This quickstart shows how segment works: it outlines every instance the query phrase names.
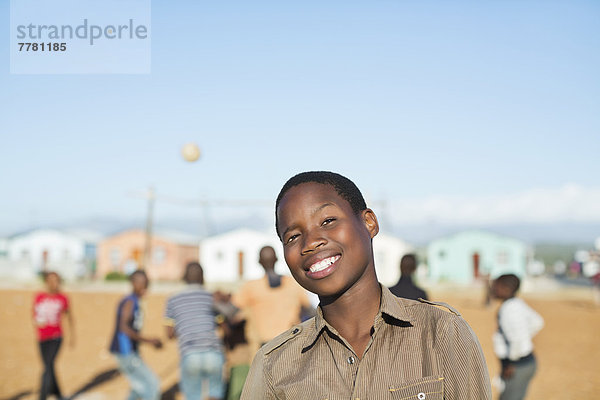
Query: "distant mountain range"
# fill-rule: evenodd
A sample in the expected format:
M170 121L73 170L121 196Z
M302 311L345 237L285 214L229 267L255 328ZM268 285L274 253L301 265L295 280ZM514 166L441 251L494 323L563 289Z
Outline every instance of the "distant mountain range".
M519 239L529 244L546 243L569 244L579 244L583 246L593 247L595 239L600 237L600 222L588 223L558 222L560 223L530 223L494 225L452 225L430 224L408 225L395 227L394 233L412 243L423 245L434 239L469 229L485 230Z
M580 223L571 222L555 223L531 223L492 225L458 225L430 223L389 226L382 220L382 230L400 237L408 242L418 246L423 246L434 239L469 229L485 230L519 239L529 244L550 243L576 245L583 248L592 248L596 238L600 237L600 222ZM211 218L207 221L199 218L163 218L156 221L155 228L176 230L201 237L209 236L225 232L236 228L243 227L264 231L274 229L272 220L259 212L242 217L230 218ZM141 219L126 219L111 217L94 217L88 219L71 221L66 223L42 227L63 229L68 228L86 229L99 232L104 235L109 235L127 229L137 228L145 229L145 221ZM18 232L9 232L7 236Z

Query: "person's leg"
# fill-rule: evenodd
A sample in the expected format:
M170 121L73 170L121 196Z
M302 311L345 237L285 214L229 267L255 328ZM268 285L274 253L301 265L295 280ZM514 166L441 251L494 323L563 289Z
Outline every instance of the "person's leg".
M59 339L52 340L52 345L50 355L50 365L51 367L49 372L50 380L49 394L55 394L59 400L62 396L61 391L59 387L55 372L55 361L61 346L62 342L62 338L57 338Z
M62 339L58 338L40 342L40 348L42 359L44 366L44 371L42 375L40 393L40 400L45 400L48 395L55 395L59 398L62 397L55 374L54 366L55 360L61 345Z
M227 400L238 400L240 399L243 387L251 365L245 364L241 365L237 365L231 368L230 371L229 387L228 388Z
M123 374L127 377L130 382L130 392L128 400L134 400L139 398L145 400L155 400L159 398L160 394L160 387L158 379L155 374L151 371L137 354L133 353L126 355L118 355L116 356L119 363L119 368Z
M202 353L204 360L203 376L208 380L209 386L209 400L220 400L224 398L225 394L225 384L223 378L224 355L218 351L207 351Z
M130 391L127 400L136 400L139 398L139 394L136 390L140 385L135 383L135 365L135 359L132 354L124 355L114 354L118 362L120 371L128 380L130 384Z
M505 388L500 396L500 400L523 400L525 397L529 383L534 375L536 370L536 363L534 359L526 363L522 364L516 366L513 376L509 379L505 380Z
M138 370L139 373L145 383L145 389L144 394L142 397L143 400L156 400L160 399L160 382L158 378L154 372L140 358L141 364Z
M186 400L202 399L202 380L203 358L201 352L191 352L184 355L181 361L181 378L180 380L182 393L183 393Z
M50 360L49 354L50 352L50 347L46 341L39 342L40 354L42 359L43 365L43 369L41 377L40 386L40 391L39 400L46 400L48 393L48 385L49 383L48 372Z
M158 376L144 363L142 359L137 356L139 363L136 369L136 374L139 379L139 381L143 382L143 391L141 396L142 400L158 400L161 394L160 391L160 385Z

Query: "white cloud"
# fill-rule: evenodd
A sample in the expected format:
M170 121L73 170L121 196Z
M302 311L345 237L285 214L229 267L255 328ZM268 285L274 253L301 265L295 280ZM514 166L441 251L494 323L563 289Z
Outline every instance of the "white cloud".
M420 199L415 199L393 202L388 209L398 223L425 223L429 222L457 224L489 224L522 223L585 222L600 222L600 187L590 188L575 184L568 184L557 188L533 189L517 193L493 196L436 196Z

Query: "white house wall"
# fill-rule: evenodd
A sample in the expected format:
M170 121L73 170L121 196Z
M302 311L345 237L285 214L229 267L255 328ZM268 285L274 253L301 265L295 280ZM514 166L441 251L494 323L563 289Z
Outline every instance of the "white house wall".
M284 260L281 243L275 234L269 234L245 229L241 229L205 239L200 243L200 263L202 264L207 282L234 282L238 280L238 253L243 251L243 280L258 279L264 275L264 271L258 262L260 248L269 245L275 249L278 259L275 268L278 273L290 275Z
M11 261L7 258L0 258L0 279L5 281L29 282L36 279L37 275L32 266L28 262L24 261Z
M238 254L241 250L244 255L243 280L258 279L264 275L264 271L258 262L259 252L263 246L270 245L275 249L278 259L275 269L279 274L286 275L290 274L284 259L283 250L281 243L275 234L269 234L245 229L241 229L205 239L200 244L200 260L205 272L205 278L207 282L234 282L238 280ZM414 249L399 238L380 233L373 241L376 270L380 281L385 285L394 285L400 277L400 260L403 255Z
M400 276L400 263L402 256L414 250L412 246L400 239L392 236L380 233L373 239L373 247L376 271L379 281L386 286L391 286L397 283Z
M58 271L65 279L73 279L82 271L85 254L85 242L81 239L52 230L40 230L12 238L8 244L8 258L11 262L20 264L27 263L36 272L41 271L43 267L43 257L44 251L47 251L46 269Z
M8 240L3 238L0 238L0 259L7 259L8 257Z

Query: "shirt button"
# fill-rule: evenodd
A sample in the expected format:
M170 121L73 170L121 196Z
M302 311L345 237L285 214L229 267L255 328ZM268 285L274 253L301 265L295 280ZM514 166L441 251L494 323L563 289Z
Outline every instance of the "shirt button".
M417 394L417 396L419 400L423 400L427 398L426 397L425 393L421 392Z
M292 332L292 334L297 334L299 332L299 328L295 328Z
M356 361L354 356L349 356L347 360L348 364L352 365L352 364L356 363L354 362Z

